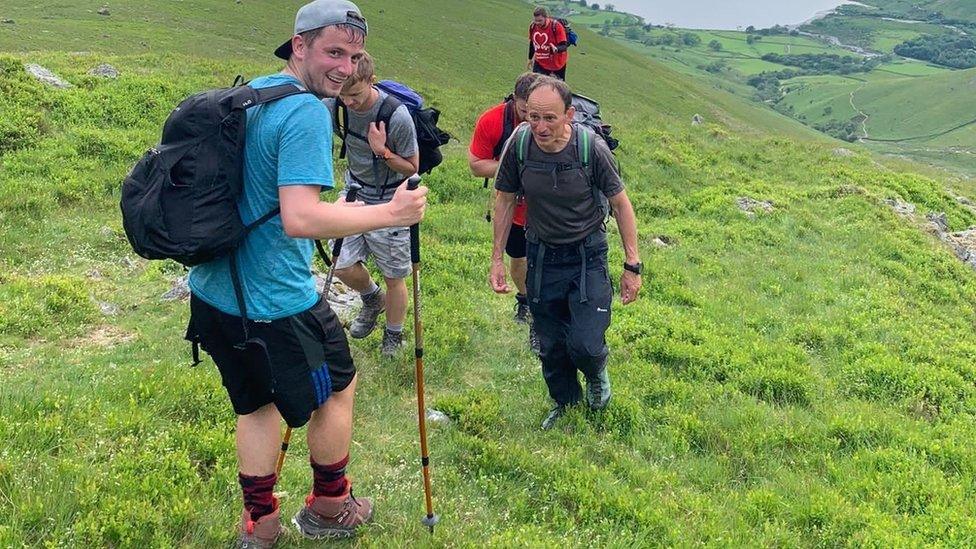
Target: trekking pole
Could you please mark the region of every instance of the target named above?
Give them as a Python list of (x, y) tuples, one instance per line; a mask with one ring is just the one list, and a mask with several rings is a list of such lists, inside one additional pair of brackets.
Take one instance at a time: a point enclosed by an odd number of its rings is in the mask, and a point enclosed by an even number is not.
[(485, 218), (487, 222), (491, 223), (491, 215), (493, 208), (493, 199), (492, 193), (489, 189), (489, 178), (484, 178), (484, 182), (483, 187), (487, 191), (488, 199), (488, 205), (487, 205)]
[[(421, 300), (419, 278), (420, 262), (419, 223), (410, 226), (410, 243), (411, 253), (414, 314), (415, 356), (416, 384), (422, 469), (424, 484), (426, 509), (427, 513), (422, 522), (433, 534), (434, 526), (439, 522), (439, 518), (434, 512), (431, 491), (431, 480), (429, 468), (429, 456), (427, 442), (423, 366), (423, 331), (421, 317)], [(417, 174), (408, 179), (407, 189), (412, 190), (419, 186), (421, 179)]]
[[(325, 283), (325, 295), (327, 300), (330, 291), (336, 268), (336, 263), (342, 247), (343, 242), (343, 238), (336, 238), (333, 245), (331, 261)], [(276, 465), (276, 474), (280, 474), (289, 444), (292, 433), (292, 428), (287, 426), (282, 442)], [(358, 183), (350, 183), (347, 187), (345, 199), (346, 202), (354, 202), (361, 187)]]

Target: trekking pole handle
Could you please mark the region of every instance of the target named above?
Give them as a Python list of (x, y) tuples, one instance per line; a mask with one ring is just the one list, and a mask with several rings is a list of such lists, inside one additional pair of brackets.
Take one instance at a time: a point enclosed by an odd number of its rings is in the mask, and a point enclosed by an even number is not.
[[(415, 264), (419, 264), (421, 260), (420, 255), (419, 228), (419, 222), (410, 227), (410, 240), (411, 262)], [(407, 190), (416, 190), (419, 186), (421, 182), (421, 177), (416, 174), (407, 179)]]
[[(353, 182), (348, 184), (346, 188), (345, 202), (350, 203), (355, 201), (362, 186), (357, 183)], [(344, 238), (338, 238), (334, 240), (332, 253), (333, 257), (333, 264), (340, 253)]]

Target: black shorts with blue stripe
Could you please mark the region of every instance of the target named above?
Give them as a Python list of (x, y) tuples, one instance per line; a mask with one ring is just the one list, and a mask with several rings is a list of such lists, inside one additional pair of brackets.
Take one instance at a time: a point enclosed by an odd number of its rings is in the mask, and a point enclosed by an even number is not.
[(186, 338), (198, 337), (201, 347), (214, 359), (235, 412), (239, 415), (249, 414), (270, 403), (274, 403), (289, 426), (298, 428), (308, 422), (312, 412), (323, 404), (333, 392), (340, 392), (349, 386), (356, 372), (342, 325), (325, 300), (321, 299), (311, 308), (295, 315), (271, 321), (248, 321), (249, 338), (245, 344), (241, 318), (218, 310), (197, 297), (191, 296), (191, 315)]

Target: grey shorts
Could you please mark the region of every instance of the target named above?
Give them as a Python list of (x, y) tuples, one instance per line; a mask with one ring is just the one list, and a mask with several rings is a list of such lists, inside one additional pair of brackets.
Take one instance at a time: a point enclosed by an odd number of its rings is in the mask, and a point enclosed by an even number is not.
[(411, 272), (410, 241), (409, 228), (405, 227), (398, 228), (385, 228), (345, 238), (336, 265), (337, 270), (347, 268), (359, 262), (365, 262), (371, 254), (376, 264), (385, 278), (400, 279), (408, 277)]

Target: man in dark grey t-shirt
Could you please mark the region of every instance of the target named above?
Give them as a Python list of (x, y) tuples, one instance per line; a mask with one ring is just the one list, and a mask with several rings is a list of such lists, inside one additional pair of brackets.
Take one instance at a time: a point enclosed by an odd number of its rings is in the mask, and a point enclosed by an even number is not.
[[(375, 70), (372, 58), (365, 53), (354, 74), (346, 80), (339, 97), (345, 107), (345, 116), (339, 116), (336, 99), (323, 100), (336, 120), (345, 127), (345, 146), (348, 162), (345, 180), (347, 185), (354, 182), (362, 186), (357, 199), (369, 205), (390, 202), (396, 188), (409, 176), (417, 172), (419, 164), (419, 152), (413, 120), (406, 107), (401, 104), (390, 114), (388, 127), (382, 120), (381, 109), (391, 109), (393, 98), (374, 86)], [(350, 326), (350, 336), (358, 339), (367, 337), (374, 330), (379, 315), (386, 311), (386, 324), (381, 345), (382, 356), (394, 356), (402, 346), (402, 332), (408, 300), (405, 278), (411, 274), (409, 227), (392, 227), (346, 237), (336, 264), (336, 277), (361, 294), (363, 307)], [(371, 277), (363, 263), (372, 256), (384, 279), (386, 293)]]
[(528, 102), (528, 122), (515, 131), (501, 156), (495, 186), (498, 191), (494, 214), (494, 242), (489, 280), (495, 292), (508, 293), (503, 256), (517, 195), (524, 195), (527, 206), (526, 238), (528, 242), (527, 293), (540, 343), (543, 374), (555, 406), (542, 423), (543, 430), (551, 428), (567, 407), (583, 399), (577, 371), (582, 371), (587, 385), (585, 398), (591, 409), (603, 409), (612, 395), (606, 365), (608, 354), (604, 332), (609, 327), (612, 290), (608, 272), (604, 201), (613, 210), (625, 251), (625, 264), (620, 283), (622, 304), (634, 302), (640, 289), (642, 265), (639, 259), (636, 218), (610, 150), (604, 141), (587, 128), (572, 123), (574, 112), (570, 88), (563, 82), (550, 77), (540, 77), (532, 87)]

